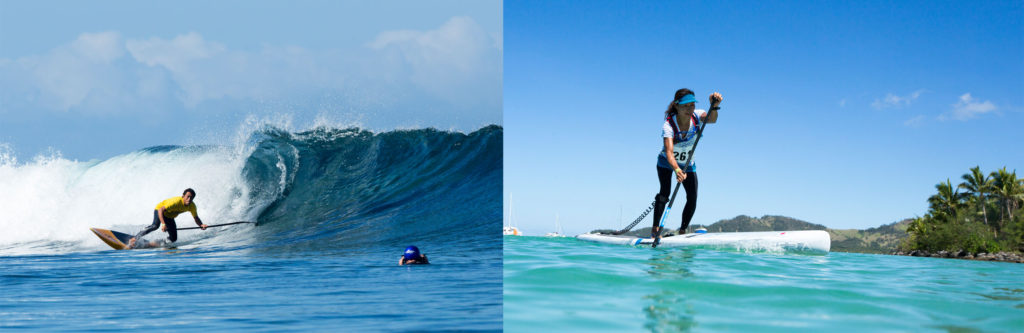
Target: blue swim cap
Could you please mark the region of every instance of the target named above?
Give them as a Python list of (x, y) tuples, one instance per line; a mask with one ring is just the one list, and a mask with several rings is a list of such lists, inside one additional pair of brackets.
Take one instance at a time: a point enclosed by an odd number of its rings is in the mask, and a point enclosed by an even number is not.
[(408, 246), (405, 250), (403, 257), (406, 259), (419, 259), (420, 257), (420, 253), (419, 249), (415, 246)]

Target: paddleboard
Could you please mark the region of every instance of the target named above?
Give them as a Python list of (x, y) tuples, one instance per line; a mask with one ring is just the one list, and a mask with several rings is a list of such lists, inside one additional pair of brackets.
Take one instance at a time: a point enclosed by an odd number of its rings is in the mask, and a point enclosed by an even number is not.
[(104, 242), (108, 245), (115, 249), (120, 250), (126, 249), (131, 237), (133, 236), (115, 231), (105, 229), (95, 228), (90, 228), (90, 230), (100, 238)]
[[(746, 251), (783, 252), (821, 254), (829, 253), (831, 243), (828, 232), (821, 230), (804, 230), (802, 231), (746, 232), (718, 233), (695, 233), (665, 237), (661, 238), (659, 247), (694, 247)], [(595, 234), (588, 233), (576, 236), (581, 240), (607, 244), (642, 246), (651, 246), (654, 238), (642, 238), (635, 236)]]

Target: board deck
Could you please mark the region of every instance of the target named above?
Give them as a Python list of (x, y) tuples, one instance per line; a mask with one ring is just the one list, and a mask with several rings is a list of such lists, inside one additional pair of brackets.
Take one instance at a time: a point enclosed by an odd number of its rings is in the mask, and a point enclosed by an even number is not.
[(100, 238), (104, 242), (108, 245), (115, 249), (119, 250), (123, 250), (127, 248), (127, 244), (132, 236), (130, 235), (110, 230), (98, 228), (90, 228), (90, 230)]
[[(830, 235), (824, 230), (805, 230), (803, 231), (744, 232), (696, 233), (665, 237), (661, 239), (659, 247), (698, 247), (724, 249), (764, 251), (774, 251), (779, 250), (787, 252), (827, 254), (830, 249)], [(581, 240), (609, 244), (641, 246), (650, 246), (653, 242), (653, 238), (621, 235), (589, 234), (583, 234), (576, 237)]]

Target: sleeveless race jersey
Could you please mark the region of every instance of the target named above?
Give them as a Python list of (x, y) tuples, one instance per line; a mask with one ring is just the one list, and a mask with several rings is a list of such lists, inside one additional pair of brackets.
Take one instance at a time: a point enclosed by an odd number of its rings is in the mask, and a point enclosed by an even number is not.
[[(689, 167), (685, 166), (687, 156), (696, 141), (697, 132), (701, 123), (700, 117), (706, 116), (706, 110), (696, 109), (690, 119), (690, 126), (686, 131), (680, 132), (679, 127), (676, 123), (676, 117), (672, 116), (666, 116), (663, 126), (662, 138), (673, 138), (673, 154), (680, 168), (683, 168), (685, 172), (693, 172), (696, 170), (694, 158), (691, 158)], [(663, 168), (672, 169), (665, 156), (664, 145), (661, 145), (658, 161), (658, 166)]]

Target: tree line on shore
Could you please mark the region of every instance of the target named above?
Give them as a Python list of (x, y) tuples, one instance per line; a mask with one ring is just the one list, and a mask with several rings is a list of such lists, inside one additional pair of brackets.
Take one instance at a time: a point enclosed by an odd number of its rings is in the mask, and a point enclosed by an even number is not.
[(964, 251), (975, 253), (1009, 251), (1024, 252), (1024, 188), (1024, 179), (1018, 178), (1015, 171), (1007, 171), (1005, 167), (985, 175), (977, 165), (962, 176), (963, 183), (955, 185), (948, 179), (936, 185), (937, 193), (928, 198), (929, 210), (925, 215), (914, 219), (907, 228), (908, 235), (901, 247), (906, 251), (920, 250), (927, 251)]

